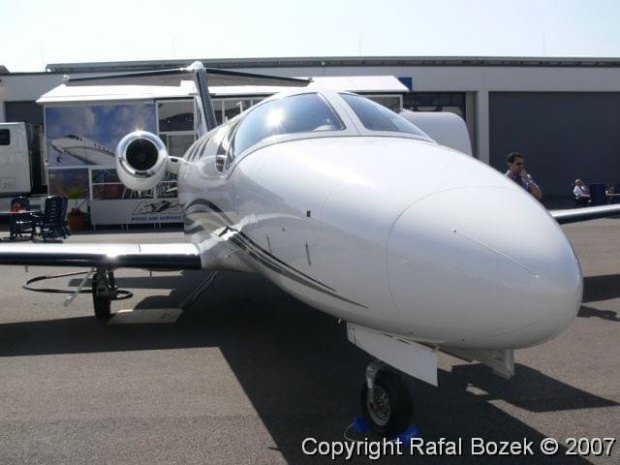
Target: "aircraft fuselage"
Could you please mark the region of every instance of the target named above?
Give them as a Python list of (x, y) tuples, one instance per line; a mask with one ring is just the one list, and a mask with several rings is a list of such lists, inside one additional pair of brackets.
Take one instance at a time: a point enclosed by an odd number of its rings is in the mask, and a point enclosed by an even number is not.
[[(218, 160), (218, 141), (230, 130), (224, 124), (195, 145), (205, 144), (205, 151), (183, 163), (179, 172), (179, 194), (187, 216), (186, 231), (194, 242), (210, 243), (204, 263), (229, 263), (230, 268), (256, 271), (299, 299), (338, 318), (417, 341), (462, 348), (510, 349), (539, 344), (559, 334), (575, 317), (581, 302), (582, 278), (577, 258), (558, 224), (536, 200), (502, 174), (468, 156), (430, 141), (405, 135), (373, 135), (341, 116), (348, 128), (356, 127), (356, 134), (299, 135), (263, 143), (231, 160)], [(214, 258), (213, 237), (221, 239), (220, 256)]]

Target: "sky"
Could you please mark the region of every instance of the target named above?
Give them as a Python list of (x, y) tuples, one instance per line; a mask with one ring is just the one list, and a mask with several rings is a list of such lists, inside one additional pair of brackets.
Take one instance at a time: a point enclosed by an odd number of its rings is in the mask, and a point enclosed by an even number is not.
[(310, 0), (147, 0), (0, 0), (0, 63), (13, 72), (45, 71), (46, 64), (115, 61), (229, 58), (399, 56), (542, 57), (587, 57), (620, 58), (620, 0)]

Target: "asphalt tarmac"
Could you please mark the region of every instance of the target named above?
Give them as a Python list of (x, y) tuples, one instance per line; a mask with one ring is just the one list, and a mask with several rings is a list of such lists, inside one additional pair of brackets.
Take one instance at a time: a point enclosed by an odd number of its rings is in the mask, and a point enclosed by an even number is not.
[[(343, 446), (345, 430), (359, 413), (359, 391), (369, 357), (346, 340), (346, 328), (333, 318), (307, 307), (257, 275), (221, 272), (211, 286), (175, 320), (160, 320), (158, 309), (174, 309), (204, 278), (199, 272), (150, 273), (139, 270), (121, 270), (116, 273), (118, 285), (135, 293), (131, 299), (113, 302), (113, 310), (122, 316), (140, 315), (147, 320), (120, 319), (116, 325), (94, 319), (89, 295), (79, 295), (69, 307), (62, 307), (65, 295), (28, 292), (20, 287), (30, 277), (68, 272), (72, 269), (0, 267), (0, 464), (216, 464), (333, 463), (329, 455)], [(335, 463), (445, 463), (620, 464), (620, 220), (605, 219), (563, 227), (581, 260), (585, 278), (584, 304), (572, 326), (554, 341), (516, 353), (516, 376), (508, 382), (492, 374), (488, 368), (444, 355), (440, 356), (439, 389), (408, 379), (414, 405), (413, 420), (427, 444), (461, 444), (460, 450), (445, 447), (441, 456), (424, 455), (407, 447), (378, 450), (375, 436), (359, 444), (350, 461), (341, 455)], [(179, 230), (153, 230), (88, 233), (71, 236), (67, 242), (175, 242), (183, 239)], [(513, 443), (513, 455), (473, 455), (472, 440), (493, 452), (507, 442)], [(39, 287), (63, 288), (80, 284), (80, 275), (39, 283)], [(549, 456), (540, 453), (541, 443), (549, 437), (559, 442), (559, 452)]]

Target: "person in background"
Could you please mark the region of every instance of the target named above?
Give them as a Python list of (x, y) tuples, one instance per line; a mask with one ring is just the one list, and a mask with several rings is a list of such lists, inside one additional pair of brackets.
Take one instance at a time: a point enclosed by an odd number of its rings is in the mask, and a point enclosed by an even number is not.
[(607, 189), (605, 193), (606, 193), (608, 203), (618, 203), (618, 198), (616, 195), (616, 190), (614, 186), (612, 186)]
[(587, 206), (590, 200), (590, 194), (586, 186), (581, 179), (575, 179), (573, 191), (575, 202), (575, 207), (583, 207)]
[(505, 175), (521, 186), (538, 200), (542, 199), (542, 192), (539, 186), (534, 181), (531, 175), (528, 174), (524, 167), (524, 156), (517, 152), (512, 152), (507, 157), (507, 161), (508, 169)]

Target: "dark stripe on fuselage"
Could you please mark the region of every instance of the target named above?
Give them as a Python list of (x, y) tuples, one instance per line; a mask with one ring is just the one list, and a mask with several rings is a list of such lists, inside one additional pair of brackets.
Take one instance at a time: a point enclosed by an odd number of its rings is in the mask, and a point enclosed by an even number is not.
[[(336, 291), (334, 289), (322, 283), (294, 268), (257, 244), (243, 232), (233, 228), (230, 222), (227, 224), (221, 224), (221, 226), (237, 232), (237, 233), (245, 243), (243, 249), (247, 251), (251, 246), (258, 253), (266, 257), (266, 259), (279, 263), (282, 267), (290, 269), (293, 272), (298, 274), (311, 281), (332, 291)], [(213, 203), (209, 202), (207, 203), (202, 203), (200, 204), (209, 207), (213, 206), (217, 208)], [(221, 213), (223, 217), (227, 218), (219, 208), (217, 214)], [(194, 229), (198, 222), (195, 222), (191, 224)], [(194, 205), (198, 202), (194, 202), (190, 205)], [(187, 213), (185, 218), (188, 218)]]
[(334, 289), (328, 286), (293, 268), (289, 265), (273, 255), (272, 253), (266, 250), (256, 243), (244, 233), (241, 231), (239, 231), (239, 235), (250, 245), (256, 249), (261, 253), (285, 267), (290, 269), (295, 272), (300, 274), (305, 278), (318, 284), (332, 291), (336, 291)]
[[(333, 289), (307, 276), (278, 259), (274, 260), (269, 258), (276, 258), (269, 254), (266, 254), (264, 250), (258, 247), (258, 250), (249, 244), (244, 237), (243, 233), (238, 233), (229, 239), (236, 245), (240, 247), (251, 257), (264, 266), (281, 275), (296, 282), (312, 289), (330, 296), (337, 299), (360, 307), (367, 308), (363, 305), (340, 296), (334, 292), (331, 292)], [(281, 262), (286, 268), (279, 265)]]
[(225, 222), (222, 226), (228, 226), (232, 225), (232, 220), (216, 205), (211, 202), (204, 199), (195, 199), (184, 207), (186, 214), (189, 209), (197, 205), (204, 206), (208, 207), (210, 209), (214, 212), (218, 214)]
[[(364, 308), (368, 308), (361, 304), (337, 295), (335, 290), (330, 287), (294, 268), (257, 244), (243, 232), (238, 230), (233, 227), (229, 217), (216, 205), (204, 199), (196, 199), (185, 207), (185, 232), (190, 235), (207, 229), (198, 222), (190, 219), (187, 210), (192, 207), (199, 205), (209, 208), (228, 224), (220, 224), (235, 233), (229, 240), (247, 253), (252, 258), (265, 267), (285, 277), (305, 286), (340, 300)], [(192, 213), (209, 213), (201, 210)], [(214, 231), (208, 231), (210, 234)]]

